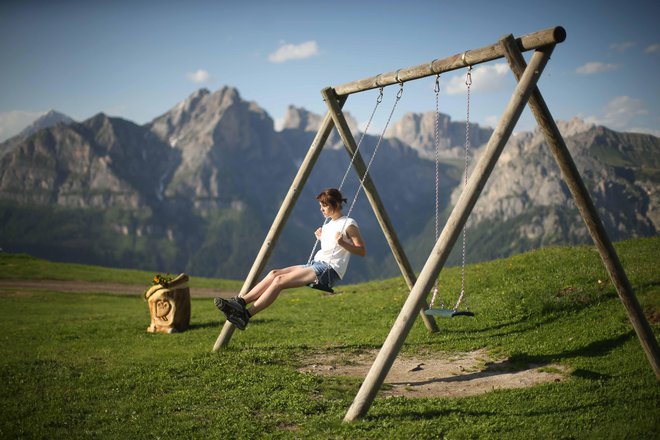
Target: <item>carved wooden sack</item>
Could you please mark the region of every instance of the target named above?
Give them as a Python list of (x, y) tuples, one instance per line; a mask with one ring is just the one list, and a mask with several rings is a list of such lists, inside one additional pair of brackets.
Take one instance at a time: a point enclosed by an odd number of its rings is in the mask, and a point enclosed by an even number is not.
[(189, 278), (186, 274), (181, 274), (170, 282), (165, 282), (153, 286), (144, 293), (147, 300), (151, 317), (151, 322), (146, 331), (153, 333), (157, 332), (166, 333), (182, 332), (188, 328), (190, 321), (191, 310), (190, 293), (187, 283)]

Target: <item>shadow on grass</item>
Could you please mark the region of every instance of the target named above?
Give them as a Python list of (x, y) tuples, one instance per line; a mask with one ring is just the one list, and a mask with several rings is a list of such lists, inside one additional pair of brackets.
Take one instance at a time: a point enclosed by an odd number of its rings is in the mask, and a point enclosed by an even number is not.
[(633, 286), (634, 291), (641, 291), (647, 289), (649, 289), (660, 286), (660, 281), (649, 281), (649, 282), (637, 284)]
[(636, 336), (633, 330), (616, 337), (595, 341), (583, 347), (554, 354), (540, 355), (528, 355), (523, 353), (513, 354), (509, 360), (513, 363), (550, 363), (558, 360), (562, 360), (580, 357), (600, 357), (608, 354), (615, 349), (620, 347)]
[[(544, 407), (542, 411), (522, 410), (514, 410), (509, 407), (500, 409), (486, 410), (466, 410), (454, 408), (417, 410), (408, 408), (402, 409), (398, 406), (385, 408), (382, 413), (373, 415), (367, 415), (364, 421), (377, 421), (383, 419), (397, 419), (403, 422), (409, 421), (432, 420), (443, 417), (461, 418), (474, 417), (546, 417), (551, 414), (573, 416), (580, 413), (600, 408), (602, 404), (595, 402), (591, 404), (582, 404), (573, 402), (569, 399), (565, 399), (563, 407), (555, 405), (551, 411)], [(645, 403), (645, 399), (633, 399), (625, 398), (625, 404), (632, 406)]]
[(566, 401), (566, 406), (561, 408), (556, 406), (551, 412), (546, 409), (542, 411), (513, 411), (509, 408), (498, 410), (484, 410), (480, 411), (476, 410), (448, 409), (421, 410), (417, 411), (408, 409), (401, 411), (392, 410), (382, 414), (364, 417), (366, 421), (375, 421), (386, 418), (395, 418), (404, 421), (419, 421), (420, 419), (431, 420), (441, 417), (501, 417), (522, 416), (526, 417), (547, 416), (551, 413), (560, 415), (563, 414), (573, 415), (577, 412), (590, 410), (602, 406), (598, 403), (588, 404), (572, 404)]
[(605, 381), (610, 379), (613, 377), (610, 375), (603, 374), (596, 372), (592, 371), (583, 369), (575, 369), (571, 374), (572, 376), (584, 379), (595, 381)]
[[(224, 317), (218, 317), (218, 319), (205, 322), (200, 322), (189, 325), (187, 330), (197, 330), (211, 328), (217, 328), (220, 332), (226, 321), (225, 321)], [(269, 324), (278, 320), (275, 319), (263, 318), (260, 317), (259, 320), (251, 320), (249, 323), (248, 328), (252, 328), (263, 325)]]
[[(441, 324), (441, 332), (460, 334), (462, 339), (480, 339), (485, 335), (489, 337), (506, 337), (526, 333), (538, 327), (550, 324), (561, 319), (565, 319), (567, 315), (565, 310), (554, 310), (546, 314), (534, 315), (526, 315), (500, 323), (480, 328), (472, 329), (467, 329), (464, 327), (454, 330), (448, 325), (444, 327)], [(569, 308), (575, 314), (581, 312), (588, 308), (597, 306), (599, 302), (590, 302)], [(471, 319), (478, 319), (478, 315), (473, 318)], [(616, 297), (615, 293), (612, 297)]]
[(223, 325), (224, 325), (224, 321), (217, 320), (219, 321), (212, 321), (200, 323), (192, 324), (190, 324), (187, 330), (197, 330), (211, 328), (216, 328), (220, 331)]
[[(418, 386), (429, 385), (437, 383), (469, 382), (473, 380), (496, 376), (506, 374), (517, 373), (531, 369), (531, 366), (525, 366), (521, 368), (517, 368), (511, 365), (507, 365), (503, 362), (488, 362), (485, 369), (472, 373), (455, 376), (439, 378), (416, 382), (410, 381), (396, 383), (394, 382), (389, 385), (409, 386)], [(539, 365), (535, 364), (535, 367), (542, 367), (548, 364)]]

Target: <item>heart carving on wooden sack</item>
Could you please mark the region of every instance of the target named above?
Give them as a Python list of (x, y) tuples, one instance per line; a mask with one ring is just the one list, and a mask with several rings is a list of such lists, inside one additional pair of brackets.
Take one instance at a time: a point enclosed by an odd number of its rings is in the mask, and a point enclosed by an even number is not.
[(163, 299), (156, 301), (156, 316), (160, 319), (164, 321), (168, 320), (167, 316), (171, 310), (173, 308), (172, 307), (171, 303), (167, 300), (161, 300)]

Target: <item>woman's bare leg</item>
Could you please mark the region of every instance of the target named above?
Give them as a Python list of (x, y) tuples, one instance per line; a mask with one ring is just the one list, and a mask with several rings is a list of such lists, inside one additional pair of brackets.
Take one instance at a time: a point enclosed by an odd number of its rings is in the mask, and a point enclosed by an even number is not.
[(268, 286), (259, 296), (256, 300), (253, 306), (249, 309), (250, 315), (255, 315), (269, 306), (276, 300), (282, 290), (290, 288), (301, 287), (313, 282), (317, 279), (313, 268), (296, 266), (288, 269), (292, 269), (283, 273), (275, 274)]
[(242, 297), (244, 301), (248, 304), (257, 300), (267, 289), (273, 281), (276, 276), (283, 275), (300, 268), (300, 266), (291, 266), (281, 269), (275, 269), (271, 271), (256, 285), (246, 294)]

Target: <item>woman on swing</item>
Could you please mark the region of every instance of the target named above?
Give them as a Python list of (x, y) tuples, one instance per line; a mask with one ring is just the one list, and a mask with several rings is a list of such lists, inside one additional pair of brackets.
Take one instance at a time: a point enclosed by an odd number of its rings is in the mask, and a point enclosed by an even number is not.
[(315, 231), (315, 235), (322, 245), (311, 263), (272, 270), (266, 277), (242, 297), (235, 297), (228, 300), (217, 297), (214, 301), (216, 306), (225, 316), (227, 320), (241, 330), (245, 329), (250, 318), (272, 304), (283, 290), (315, 284), (322, 290), (330, 290), (336, 282), (344, 277), (352, 253), (363, 257), (367, 252), (356, 221), (342, 214), (342, 204), (346, 202), (339, 190), (332, 188), (323, 191), (316, 198), (319, 203), (321, 212), (328, 221)]

